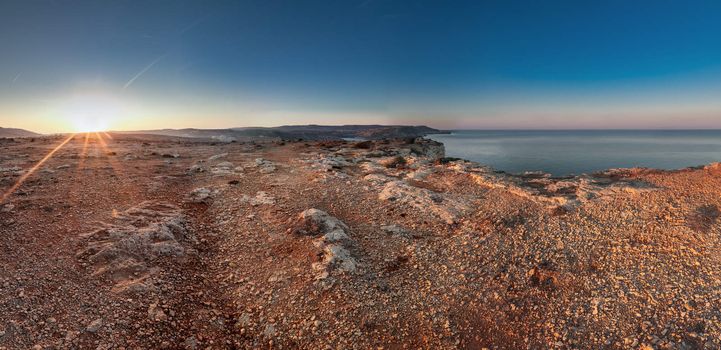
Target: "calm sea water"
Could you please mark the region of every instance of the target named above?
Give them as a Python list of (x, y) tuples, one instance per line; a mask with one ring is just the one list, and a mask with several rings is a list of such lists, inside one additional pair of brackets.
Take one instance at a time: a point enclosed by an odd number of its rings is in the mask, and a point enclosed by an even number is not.
[(491, 166), (496, 169), (512, 173), (541, 170), (559, 176), (594, 172), (610, 168), (633, 167), (647, 167), (665, 169), (675, 169), (721, 161), (721, 130), (625, 130), (539, 131), (486, 131), (464, 130), (454, 132), (449, 135), (430, 135), (429, 138), (445, 143), (447, 156), (462, 158)]

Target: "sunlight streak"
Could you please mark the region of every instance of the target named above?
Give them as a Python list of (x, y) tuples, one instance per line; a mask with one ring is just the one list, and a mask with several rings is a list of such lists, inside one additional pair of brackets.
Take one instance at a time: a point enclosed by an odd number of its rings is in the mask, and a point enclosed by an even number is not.
[[(108, 155), (111, 151), (107, 141), (102, 136), (106, 133), (99, 132), (96, 134), (98, 138), (98, 144), (102, 152), (106, 157), (107, 161), (110, 165), (110, 167), (117, 180), (116, 184), (125, 188), (121, 191), (124, 195), (133, 196), (143, 196), (143, 194), (137, 186), (126, 186), (128, 182), (133, 182), (126, 176), (127, 172), (125, 168), (125, 165), (120, 162), (114, 156)], [(113, 139), (108, 133), (109, 140)]]
[(113, 157), (109, 156), (110, 149), (107, 143), (104, 139), (102, 134), (106, 133), (97, 132), (95, 133), (102, 152), (107, 158), (111, 168), (112, 168), (113, 173), (118, 174), (123, 174), (120, 164), (115, 161)]
[(34, 166), (23, 175), (18, 180), (0, 199), (0, 204), (3, 204), (22, 184), (59, 150), (75, 137), (76, 134), (72, 134), (61, 143), (52, 150), (42, 159)]
[(86, 132), (85, 136), (84, 141), (80, 155), (78, 165), (76, 172), (76, 173), (80, 172), (82, 168), (84, 165), (85, 159), (87, 155), (90, 138), (90, 134)]

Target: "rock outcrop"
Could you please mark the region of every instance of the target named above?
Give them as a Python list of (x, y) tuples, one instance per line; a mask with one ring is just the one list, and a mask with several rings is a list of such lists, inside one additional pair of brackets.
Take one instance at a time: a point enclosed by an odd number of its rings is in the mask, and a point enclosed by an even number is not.
[(341, 169), (348, 166), (353, 165), (343, 157), (336, 155), (317, 155), (316, 157), (306, 160), (310, 167), (319, 171), (328, 172)]
[(314, 246), (319, 250), (318, 261), (314, 262), (312, 267), (316, 274), (316, 279), (326, 279), (333, 271), (348, 272), (353, 272), (357, 270), (358, 262), (349, 251), (349, 247), (353, 245), (353, 242), (347, 233), (349, 229), (347, 225), (338, 219), (321, 210), (312, 208), (314, 209), (308, 209), (299, 214), (294, 226), (290, 231), (294, 234), (317, 237), (313, 242)]
[(255, 167), (257, 167), (259, 172), (263, 174), (273, 173), (276, 169), (276, 165), (271, 161), (262, 158), (258, 158), (254, 160), (254, 162)]
[(185, 216), (179, 208), (167, 203), (148, 201), (144, 202), (117, 215), (112, 223), (104, 224), (98, 229), (83, 236), (85, 247), (76, 255), (91, 266), (93, 275), (106, 277), (113, 282), (115, 291), (135, 290), (150, 287), (150, 278), (160, 269), (156, 261), (163, 258), (178, 259), (193, 251), (192, 245), (195, 244), (195, 237), (188, 229)]
[(243, 167), (239, 166), (235, 166), (232, 162), (224, 161), (226, 162), (221, 162), (211, 167), (211, 173), (218, 175), (230, 175), (243, 172)]
[(254, 206), (263, 205), (272, 205), (276, 203), (276, 199), (268, 193), (264, 191), (260, 191), (253, 197), (246, 195), (241, 196), (241, 201), (249, 203)]
[(423, 138), (417, 138), (409, 146), (412, 155), (422, 156), (432, 161), (438, 160), (445, 157), (445, 147), (442, 143), (435, 141)]
[(401, 181), (393, 181), (387, 183), (383, 189), (379, 194), (379, 199), (383, 201), (390, 201), (415, 208), (417, 210), (430, 213), (448, 224), (454, 224), (463, 211), (468, 209), (467, 205), (461, 202), (430, 190), (409, 185), (408, 183)]
[(212, 197), (213, 191), (207, 188), (202, 187), (194, 189), (186, 198), (186, 201), (192, 203), (203, 203), (207, 202)]

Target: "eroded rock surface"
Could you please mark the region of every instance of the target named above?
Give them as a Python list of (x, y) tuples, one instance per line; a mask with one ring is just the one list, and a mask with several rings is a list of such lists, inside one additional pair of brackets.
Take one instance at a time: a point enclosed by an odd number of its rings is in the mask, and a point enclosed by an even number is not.
[(264, 205), (272, 205), (276, 203), (276, 199), (268, 193), (264, 191), (260, 191), (253, 197), (246, 195), (241, 196), (241, 201), (248, 202), (253, 206)]
[(254, 165), (257, 167), (259, 172), (263, 174), (268, 174), (273, 172), (276, 171), (276, 165), (271, 161), (261, 158), (256, 158), (254, 161)]
[(197, 188), (192, 191), (186, 198), (187, 201), (193, 203), (204, 203), (211, 199), (213, 192), (211, 189), (202, 187), (201, 188)]
[(421, 212), (428, 212), (447, 223), (452, 224), (456, 223), (459, 217), (464, 211), (468, 209), (467, 205), (460, 201), (426, 189), (412, 186), (402, 181), (393, 181), (386, 184), (382, 191), (379, 194), (378, 198), (383, 201), (391, 201), (410, 206)]
[(145, 202), (118, 214), (111, 223), (104, 224), (98, 230), (84, 235), (85, 247), (78, 253), (78, 257), (91, 265), (93, 275), (107, 278), (115, 284), (115, 291), (122, 291), (146, 288), (152, 285), (150, 279), (161, 267), (156, 263), (160, 259), (178, 259), (193, 251), (192, 247), (195, 242), (195, 237), (188, 229), (186, 219), (180, 208), (169, 204), (157, 202)]
[(318, 256), (318, 260), (312, 264), (312, 268), (317, 272), (316, 279), (325, 279), (335, 270), (343, 272), (355, 272), (359, 262), (350, 254), (348, 247), (354, 244), (347, 232), (350, 230), (347, 225), (336, 218), (321, 210), (315, 208), (306, 210), (299, 214), (294, 226), (291, 230), (292, 234), (305, 235), (309, 235), (317, 238), (313, 241), (313, 245), (319, 250)]

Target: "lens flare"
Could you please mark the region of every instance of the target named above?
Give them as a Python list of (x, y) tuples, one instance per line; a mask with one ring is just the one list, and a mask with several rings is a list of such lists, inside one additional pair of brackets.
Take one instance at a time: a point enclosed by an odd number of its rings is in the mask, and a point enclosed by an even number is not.
[(121, 104), (118, 100), (108, 96), (91, 94), (87, 95), (76, 96), (66, 101), (59, 109), (59, 113), (68, 123), (73, 132), (80, 133), (99, 132), (109, 130), (113, 124), (115, 124), (122, 112)]

